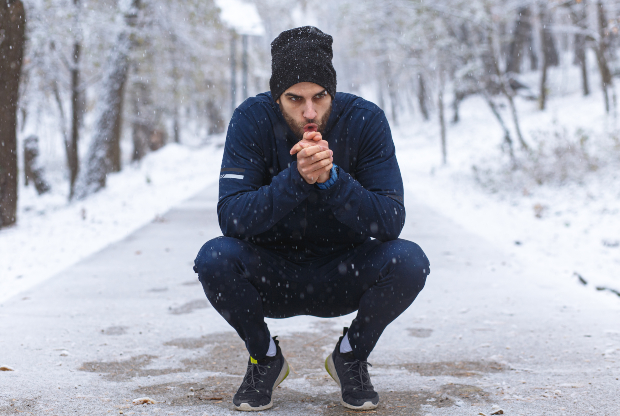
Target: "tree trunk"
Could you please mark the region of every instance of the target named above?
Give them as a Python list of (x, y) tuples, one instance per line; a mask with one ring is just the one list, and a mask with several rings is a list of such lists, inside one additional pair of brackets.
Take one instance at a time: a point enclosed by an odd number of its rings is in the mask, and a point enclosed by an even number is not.
[(533, 37), (531, 38), (530, 39), (529, 46), (530, 68), (531, 71), (535, 71), (538, 69), (538, 65), (539, 61), (535, 46)]
[(516, 132), (518, 141), (519, 141), (520, 145), (523, 150), (529, 150), (529, 147), (525, 141), (522, 134), (518, 117), (518, 113), (512, 95), (506, 94), (507, 99), (508, 99), (512, 117)]
[[(150, 112), (148, 108), (150, 103), (150, 98), (148, 95), (148, 87), (145, 82), (140, 81), (136, 81), (132, 87), (132, 96), (131, 101), (133, 113), (132, 122), (132, 134), (133, 148), (132, 161), (140, 161), (147, 153), (149, 138), (153, 131), (152, 125), (149, 120)], [(141, 78), (138, 74), (134, 74), (137, 80)]]
[(510, 43), (507, 57), (506, 72), (520, 73), (521, 67), (522, 58), (525, 47), (529, 42), (531, 35), (532, 26), (530, 20), (530, 11), (529, 7), (521, 7), (518, 11), (518, 15), (513, 32), (513, 37)]
[(107, 156), (109, 161), (108, 168), (108, 172), (120, 172), (122, 168), (120, 142), (122, 130), (123, 109), (124, 99), (124, 93), (127, 75), (127, 68), (124, 75), (118, 74), (122, 77), (116, 78), (119, 80), (116, 91), (117, 97), (115, 97), (113, 102), (116, 107), (113, 111), (115, 116), (111, 138), (108, 145), (108, 151)]
[(447, 163), (447, 149), (446, 126), (444, 112), (444, 100), (443, 96), (444, 90), (444, 75), (442, 70), (440, 69), (439, 77), (438, 100), (438, 107), (440, 130), (441, 144), (442, 158), (442, 162), (445, 166)]
[(231, 83), (230, 87), (231, 101), (231, 115), (233, 114), (236, 108), (236, 95), (237, 87), (236, 64), (236, 33), (231, 29), (230, 51), (230, 55)]
[(25, 40), (25, 25), (26, 21), (23, 3), (19, 0), (1, 0), (0, 5), (0, 121), (0, 228), (14, 224), (16, 220), (18, 188), (17, 151), (17, 110), (19, 95), (19, 87)]
[(583, 95), (588, 97), (589, 93), (589, 84), (587, 66), (587, 60), (585, 50), (585, 46), (583, 52), (580, 59), (580, 64), (582, 84)]
[(418, 76), (418, 99), (420, 107), (421, 112), (423, 116), (424, 120), (429, 120), (429, 114), (427, 102), (427, 93), (424, 79), (421, 73)]
[(544, 110), (546, 105), (547, 87), (547, 73), (550, 61), (550, 51), (546, 44), (545, 40), (548, 30), (545, 28), (547, 20), (547, 13), (546, 6), (541, 3), (539, 11), (539, 16), (541, 24), (541, 35), (540, 35), (542, 43), (542, 64), (540, 81), (539, 104), (539, 109)]
[(543, 58), (541, 74), (540, 82), (539, 103), (539, 109), (544, 110), (546, 106), (547, 84), (546, 85), (547, 79), (548, 61), (544, 52), (543, 53)]
[(463, 91), (455, 90), (454, 93), (454, 98), (452, 103), (453, 113), (452, 123), (455, 124), (459, 122), (460, 120), (460, 105), (465, 98), (468, 94), (467, 93)]
[(548, 10), (545, 1), (540, 3), (541, 27), (541, 31), (542, 54), (546, 56), (548, 66), (559, 66), (559, 55), (553, 35), (550, 30), (550, 27), (552, 23), (552, 17)]
[(129, 55), (132, 45), (132, 29), (135, 24), (135, 19), (138, 1), (134, 0), (128, 10), (122, 10), (127, 23), (124, 29), (120, 33), (115, 46), (109, 56), (105, 73), (101, 85), (99, 105), (95, 119), (95, 131), (87, 154), (86, 165), (78, 179), (74, 196), (78, 199), (82, 199), (100, 190), (106, 186), (107, 175), (120, 161), (120, 143), (118, 139), (120, 132), (123, 91), (127, 76), (129, 64)]
[(396, 90), (396, 86), (394, 84), (392, 79), (388, 85), (388, 90), (390, 98), (391, 107), (392, 119), (394, 126), (398, 126), (398, 95)]
[[(175, 143), (181, 143), (180, 134), (179, 109), (180, 102), (178, 95), (179, 85), (178, 81), (180, 77), (177, 64), (178, 60), (176, 56), (176, 48), (173, 48), (172, 56), (173, 64), (173, 96), (174, 100), (173, 121), (173, 135)], [(172, 36), (173, 44), (176, 44), (176, 36)]]
[[(84, 110), (82, 86), (80, 84), (80, 70), (81, 44), (80, 40), (77, 36), (73, 45), (72, 66), (70, 71), (71, 75), (71, 135), (69, 140), (65, 143), (70, 184), (69, 189), (69, 199), (72, 200), (75, 189), (75, 183), (77, 179), (79, 170), (79, 155), (78, 148), (80, 127), (82, 123), (83, 110)], [(80, 0), (73, 0), (75, 8), (75, 20), (76, 26), (79, 26), (80, 12)]]
[(173, 122), (174, 138), (174, 142), (178, 144), (181, 142), (180, 137), (180, 133), (179, 128), (180, 130), (179, 119), (178, 108), (175, 104), (174, 117)]
[(609, 39), (609, 34), (608, 34), (606, 17), (602, 2), (597, 2), (597, 15), (599, 38), (599, 42), (594, 48), (601, 77), (601, 82), (606, 112), (609, 113), (610, 111), (609, 94), (608, 90), (612, 85), (612, 78), (607, 59), (607, 51)]
[(79, 168), (79, 155), (78, 150), (79, 132), (81, 121), (81, 112), (83, 111), (82, 100), (82, 96), (80, 82), (80, 67), (79, 67), (81, 51), (81, 46), (80, 42), (76, 41), (73, 46), (73, 67), (71, 71), (71, 134), (70, 141), (67, 145), (67, 160), (70, 176), (70, 192), (69, 199), (73, 198), (75, 187), (75, 183), (78, 176)]
[(207, 118), (209, 123), (208, 130), (208, 134), (210, 135), (222, 133), (224, 132), (226, 128), (224, 119), (222, 115), (221, 106), (218, 105), (213, 98), (208, 98), (206, 104), (206, 108)]
[[(152, 51), (152, 45), (150, 37), (144, 36), (136, 39), (133, 45), (131, 68), (131, 75), (128, 88), (130, 96), (132, 137), (133, 146), (132, 161), (140, 161), (146, 154), (150, 146), (150, 140), (157, 124), (157, 119), (152, 97), (152, 69), (154, 65)], [(176, 86), (179, 76), (176, 70), (176, 58), (174, 54), (175, 46), (172, 57), (173, 67), (172, 78), (174, 98), (176, 101)], [(176, 36), (172, 36), (173, 43), (176, 44)], [(138, 29), (143, 30), (143, 24)]]
[(514, 93), (508, 82), (505, 73), (502, 71), (496, 58), (494, 46), (493, 31), (491, 30), (487, 33), (488, 53), (487, 65), (489, 66), (489, 72), (494, 72), (497, 80), (497, 85), (502, 93), (506, 98), (508, 100), (517, 137), (522, 149), (529, 150), (529, 147), (522, 136), (517, 112), (513, 97)]
[[(587, 40), (585, 34), (580, 33), (575, 35), (574, 48), (575, 46), (575, 63), (580, 65), (583, 95), (588, 97), (589, 93), (589, 81), (588, 79), (586, 45)], [(573, 24), (583, 31), (587, 30), (587, 11), (586, 0), (582, 0), (578, 3), (576, 2), (570, 5), (570, 16)]]
[(45, 179), (45, 173), (39, 159), (39, 140), (37, 136), (31, 135), (24, 140), (23, 147), (25, 185), (28, 186), (31, 179), (33, 182), (36, 190), (39, 195), (48, 192), (51, 188), (49, 184)]
[(495, 116), (504, 132), (504, 140), (502, 148), (505, 152), (506, 147), (507, 148), (511, 159), (514, 163), (515, 160), (514, 155), (513, 142), (510, 135), (510, 132), (505, 123), (494, 102), (491, 97), (487, 93), (483, 91), (483, 95), (493, 114)]

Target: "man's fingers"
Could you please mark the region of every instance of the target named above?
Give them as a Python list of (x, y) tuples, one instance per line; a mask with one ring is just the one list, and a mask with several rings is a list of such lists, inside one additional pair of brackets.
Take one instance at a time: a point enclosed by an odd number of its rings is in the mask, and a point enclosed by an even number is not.
[(299, 152), (298, 157), (306, 158), (316, 154), (316, 153), (323, 152), (328, 152), (331, 156), (331, 150), (325, 149), (327, 148), (320, 146), (314, 145), (305, 148)]
[(303, 139), (305, 140), (309, 140), (318, 141), (322, 140), (322, 136), (320, 132), (313, 131), (311, 132), (305, 132), (303, 135)]
[(296, 144), (293, 147), (290, 152), (291, 155), (293, 155), (299, 152), (305, 148), (307, 147), (317, 145), (313, 142), (311, 142), (301, 141)]
[(311, 145), (308, 143), (300, 142), (291, 148), (290, 154), (293, 155), (302, 151), (302, 150)]
[(312, 140), (312, 139), (316, 134), (318, 132), (314, 132), (314, 131), (312, 132), (305, 132), (303, 135), (303, 140)]
[(331, 167), (325, 171), (326, 166), (332, 166), (333, 162), (330, 157), (326, 159), (323, 159), (310, 165), (305, 166), (301, 167), (304, 174), (310, 174), (314, 175), (318, 172), (320, 174), (329, 170)]
[(310, 172), (309, 174), (314, 180), (315, 181), (324, 173), (329, 172), (332, 168), (334, 163), (330, 162), (322, 166), (319, 167), (315, 170)]
[(322, 146), (326, 148), (329, 148), (329, 143), (326, 141), (321, 139), (317, 141), (304, 139), (293, 146), (290, 151), (290, 154), (293, 155), (301, 151), (303, 148), (316, 145)]
[(326, 159), (311, 165), (303, 168), (299, 167), (300, 173), (307, 183), (314, 184), (318, 179), (322, 175), (328, 172), (332, 169), (333, 165), (332, 161), (330, 159)]
[(327, 149), (313, 155), (309, 157), (309, 160), (313, 163), (317, 161), (327, 159), (331, 159), (332, 157), (332, 151)]

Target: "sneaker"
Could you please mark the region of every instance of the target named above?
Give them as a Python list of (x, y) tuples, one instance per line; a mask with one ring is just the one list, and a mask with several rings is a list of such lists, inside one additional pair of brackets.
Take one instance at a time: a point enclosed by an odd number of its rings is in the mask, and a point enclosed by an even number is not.
[(340, 345), (344, 336), (346, 335), (348, 328), (345, 327), (343, 333), (338, 342), (332, 354), (327, 357), (325, 364), (326, 369), (329, 374), (341, 388), (341, 403), (344, 407), (355, 410), (369, 410), (374, 409), (378, 406), (379, 396), (371, 383), (367, 367), (372, 365), (366, 361), (362, 361), (356, 358), (352, 352), (344, 353), (340, 353)]
[(236, 410), (245, 411), (259, 411), (268, 409), (273, 406), (272, 394), (274, 389), (289, 375), (289, 367), (287, 362), (283, 356), (275, 336), (274, 340), (278, 351), (274, 357), (266, 357), (260, 360), (256, 360), (250, 356), (244, 380), (233, 398), (233, 403)]

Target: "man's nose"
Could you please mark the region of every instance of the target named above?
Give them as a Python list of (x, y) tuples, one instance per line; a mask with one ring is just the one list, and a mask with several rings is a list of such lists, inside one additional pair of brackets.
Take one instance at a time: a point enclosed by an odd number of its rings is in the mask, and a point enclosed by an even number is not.
[(306, 103), (303, 114), (304, 118), (311, 120), (315, 118), (317, 115), (317, 113), (314, 107), (312, 100), (308, 100)]

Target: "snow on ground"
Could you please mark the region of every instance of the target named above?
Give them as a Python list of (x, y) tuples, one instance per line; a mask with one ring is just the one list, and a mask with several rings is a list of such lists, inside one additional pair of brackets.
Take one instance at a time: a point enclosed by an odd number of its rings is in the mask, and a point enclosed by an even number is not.
[(156, 152), (148, 154), (140, 165), (135, 164), (126, 166), (122, 172), (109, 175), (107, 188), (83, 201), (67, 202), (66, 180), (57, 172), (49, 172), (53, 187), (51, 193), (38, 197), (32, 186), (25, 188), (21, 182), (18, 204), (18, 225), (0, 231), (0, 302), (43, 281), (87, 256), (124, 237), (148, 222), (155, 220), (173, 206), (218, 180), (223, 149), (221, 145), (224, 138), (220, 137), (209, 145), (198, 147), (170, 144)]
[[(507, 157), (501, 150), (502, 132), (483, 99), (474, 97), (464, 101), (461, 111), (461, 122), (448, 127), (448, 166), (442, 166), (437, 121), (421, 122), (417, 118), (401, 123), (401, 127), (393, 128), (398, 157), (406, 187), (417, 197), (463, 226), (493, 242), (520, 261), (538, 268), (570, 285), (580, 285), (578, 275), (588, 282), (584, 291), (604, 287), (620, 291), (620, 147), (614, 117), (605, 115), (601, 94), (597, 91), (587, 98), (581, 97), (579, 82), (574, 82), (571, 88), (566, 87), (566, 75), (555, 69), (556, 80), (546, 112), (538, 111), (536, 102), (521, 100), (517, 101), (523, 134), (539, 159), (531, 173), (511, 172)], [(503, 109), (506, 124), (513, 125), (508, 110)], [(547, 139), (547, 148), (539, 149), (539, 140)], [(612, 292), (602, 291), (601, 295), (618, 299)], [(408, 217), (422, 222), (410, 211)], [(557, 149), (549, 149), (550, 143), (557, 143)], [(541, 185), (536, 182), (535, 177), (544, 178)], [(566, 170), (566, 180), (558, 173)], [(561, 158), (554, 155), (565, 152)]]

